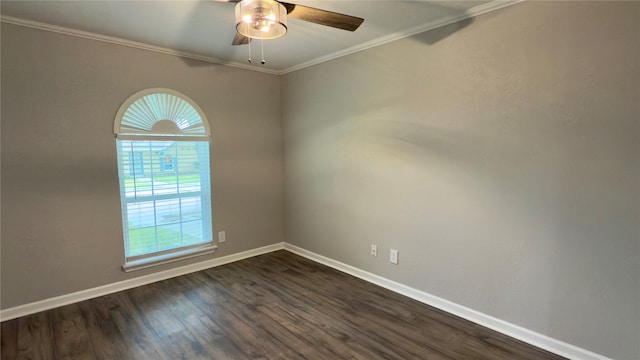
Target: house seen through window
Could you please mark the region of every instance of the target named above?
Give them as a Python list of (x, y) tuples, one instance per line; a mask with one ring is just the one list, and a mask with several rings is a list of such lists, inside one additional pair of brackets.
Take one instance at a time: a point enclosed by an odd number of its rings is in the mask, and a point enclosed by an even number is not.
[(209, 145), (209, 126), (204, 114), (194, 102), (178, 92), (167, 89), (150, 89), (135, 94), (124, 103), (117, 115), (114, 127), (117, 149), (124, 236), (125, 263), (123, 268), (127, 271), (198, 254), (212, 252), (215, 248), (212, 238)]

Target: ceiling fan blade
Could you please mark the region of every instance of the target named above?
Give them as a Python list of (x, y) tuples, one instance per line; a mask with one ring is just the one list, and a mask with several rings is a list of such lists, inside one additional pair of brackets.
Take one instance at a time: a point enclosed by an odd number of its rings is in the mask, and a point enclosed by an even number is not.
[(244, 45), (249, 43), (249, 38), (237, 32), (236, 32), (235, 36), (233, 40), (232, 45)]
[(236, 3), (242, 1), (240, 0), (215, 0), (213, 1), (222, 2), (229, 2)]
[(314, 8), (301, 5), (294, 4), (283, 2), (279, 2), (285, 6), (289, 17), (318, 24), (345, 30), (354, 31), (361, 25), (364, 19), (352, 16)]

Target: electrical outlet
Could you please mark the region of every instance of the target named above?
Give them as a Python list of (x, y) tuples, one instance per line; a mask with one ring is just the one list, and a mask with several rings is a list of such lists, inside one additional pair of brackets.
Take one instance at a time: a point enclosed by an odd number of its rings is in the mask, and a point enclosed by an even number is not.
[(398, 250), (394, 249), (391, 249), (390, 252), (390, 257), (389, 261), (392, 263), (397, 265), (398, 263)]
[(226, 242), (226, 232), (224, 231), (219, 231), (218, 234), (218, 243), (221, 243)]
[(371, 248), (370, 252), (371, 256), (377, 256), (377, 245), (373, 244), (371, 244)]

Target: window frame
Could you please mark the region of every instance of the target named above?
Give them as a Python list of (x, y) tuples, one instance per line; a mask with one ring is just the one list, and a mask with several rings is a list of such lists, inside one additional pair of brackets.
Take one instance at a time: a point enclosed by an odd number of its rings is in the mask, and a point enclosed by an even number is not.
[[(192, 99), (177, 91), (164, 88), (153, 88), (136, 92), (123, 103), (118, 111), (114, 122), (120, 189), (123, 243), (125, 254), (122, 269), (127, 272), (211, 253), (217, 249), (213, 235), (213, 227), (211, 203), (211, 150), (210, 131), (208, 121), (202, 110)], [(166, 198), (177, 199), (181, 207), (183, 198), (199, 198), (201, 229), (201, 242), (174, 248), (132, 255), (129, 246), (128, 204), (134, 203), (153, 202), (153, 212), (155, 217), (157, 202)], [(180, 167), (177, 147), (175, 154), (171, 154), (171, 170), (167, 170), (164, 162), (165, 154), (158, 154), (158, 171), (150, 170), (151, 179), (164, 173), (176, 173), (176, 193), (156, 195), (152, 185), (152, 194), (142, 197), (137, 194), (132, 198), (128, 198), (125, 178), (132, 174), (125, 173), (121, 147), (130, 141), (132, 148), (129, 158), (131, 167), (128, 172), (137, 172), (139, 167), (145, 176), (147, 172), (144, 161), (139, 165), (132, 161), (138, 156), (133, 149), (133, 142), (148, 142), (151, 150), (151, 142), (158, 141), (179, 143), (184, 142), (206, 142), (206, 156), (202, 156), (203, 149), (194, 143), (194, 150), (199, 164), (207, 160), (207, 166), (201, 167), (209, 171), (204, 179), (200, 173), (200, 188), (196, 191), (182, 192), (179, 187), (179, 175)], [(158, 242), (158, 230), (161, 225), (154, 216), (152, 228), (156, 230), (155, 237)], [(137, 123), (141, 109), (149, 113)], [(181, 217), (179, 221), (182, 235), (182, 225), (190, 223)], [(168, 111), (164, 111), (163, 106), (174, 106)], [(144, 101), (152, 101), (149, 106)], [(148, 121), (150, 117), (155, 117), (153, 121)], [(154, 111), (147, 109), (154, 106)], [(152, 165), (154, 160), (148, 159)]]

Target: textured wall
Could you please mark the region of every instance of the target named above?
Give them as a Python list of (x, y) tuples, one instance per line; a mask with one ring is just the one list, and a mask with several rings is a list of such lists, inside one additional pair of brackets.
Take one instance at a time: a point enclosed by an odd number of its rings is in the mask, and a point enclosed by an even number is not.
[[(2, 309), (162, 270), (283, 241), (282, 138), (280, 103), (280, 79), (275, 76), (179, 58), (121, 46), (10, 25), (2, 24), (2, 250), (1, 257)], [(124, 257), (115, 142), (113, 134), (113, 122), (118, 108), (133, 92), (152, 87), (167, 87), (182, 92), (198, 103), (209, 119), (213, 134), (211, 147), (212, 171), (212, 200), (214, 232), (226, 229), (228, 241), (214, 254), (127, 274), (120, 270)], [(246, 100), (249, 96), (253, 99), (249, 107)]]
[[(283, 108), (285, 152), (285, 217), (288, 242), (568, 343), (618, 359), (640, 359), (640, 90), (640, 2), (526, 2), (470, 20), (408, 38), (286, 75), (283, 80)], [(388, 263), (389, 248), (400, 250), (400, 265)], [(378, 243), (380, 256), (371, 258), (368, 247)]]

